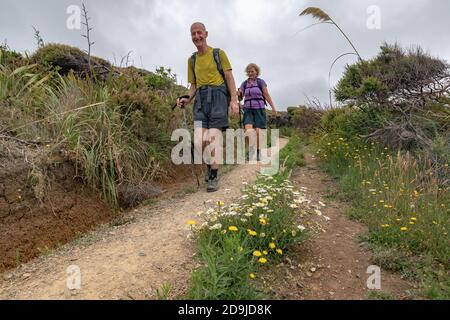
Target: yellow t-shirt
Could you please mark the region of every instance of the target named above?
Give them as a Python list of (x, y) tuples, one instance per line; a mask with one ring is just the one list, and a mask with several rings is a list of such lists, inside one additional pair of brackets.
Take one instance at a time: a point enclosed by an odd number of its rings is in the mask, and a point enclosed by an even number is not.
[[(213, 56), (213, 48), (209, 47), (208, 46), (208, 50), (203, 54), (196, 53), (195, 72), (195, 76), (192, 67), (192, 60), (189, 56), (188, 63), (188, 83), (195, 84), (197, 88), (206, 85), (214, 85), (218, 86), (224, 83), (224, 80), (219, 72)], [(222, 67), (224, 71), (232, 70), (231, 65), (229, 61), (227, 56), (223, 50), (219, 50), (219, 56)]]

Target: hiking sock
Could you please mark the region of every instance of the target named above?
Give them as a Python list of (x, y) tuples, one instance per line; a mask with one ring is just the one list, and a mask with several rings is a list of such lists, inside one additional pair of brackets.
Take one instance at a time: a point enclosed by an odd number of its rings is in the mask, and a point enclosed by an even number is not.
[(254, 146), (250, 146), (249, 149), (249, 151), (248, 155), (249, 161), (254, 161), (255, 159), (255, 155), (256, 157), (255, 153), (256, 149), (255, 151), (256, 148)]
[(211, 165), (207, 165), (207, 172), (205, 176), (205, 182), (208, 182), (210, 177), (211, 171)]
[(216, 178), (218, 173), (218, 169), (211, 169), (210, 175), (210, 179), (214, 179)]

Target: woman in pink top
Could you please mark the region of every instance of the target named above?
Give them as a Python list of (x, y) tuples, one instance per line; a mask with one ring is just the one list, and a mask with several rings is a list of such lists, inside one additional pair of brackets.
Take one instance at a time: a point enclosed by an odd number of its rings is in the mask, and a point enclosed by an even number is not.
[[(259, 139), (260, 129), (266, 129), (267, 121), (265, 107), (268, 102), (271, 107), (273, 112), (276, 113), (276, 108), (268, 91), (266, 82), (263, 79), (259, 78), (260, 72), (260, 67), (253, 63), (250, 63), (246, 68), (248, 79), (242, 83), (238, 91), (238, 96), (241, 101), (244, 97), (244, 120), (245, 132), (251, 134), (254, 129), (256, 129), (257, 141), (256, 151), (257, 161), (260, 161), (260, 146)], [(249, 152), (250, 156), (254, 156), (255, 149), (255, 145), (249, 145)]]

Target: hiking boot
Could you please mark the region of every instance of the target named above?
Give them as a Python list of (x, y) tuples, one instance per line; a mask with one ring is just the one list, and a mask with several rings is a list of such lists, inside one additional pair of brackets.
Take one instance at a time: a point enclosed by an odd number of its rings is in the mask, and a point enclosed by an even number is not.
[(219, 189), (218, 182), (218, 177), (216, 176), (217, 177), (208, 180), (207, 191), (208, 192), (214, 192), (218, 190)]

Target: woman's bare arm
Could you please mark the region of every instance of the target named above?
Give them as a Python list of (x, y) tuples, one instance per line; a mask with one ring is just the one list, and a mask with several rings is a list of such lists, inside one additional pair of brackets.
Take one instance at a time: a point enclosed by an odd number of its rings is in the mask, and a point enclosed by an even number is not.
[(264, 88), (263, 86), (263, 95), (265, 99), (269, 104), (272, 108), (272, 111), (275, 112), (276, 112), (276, 109), (271, 97), (268, 91), (268, 89), (266, 85)]

